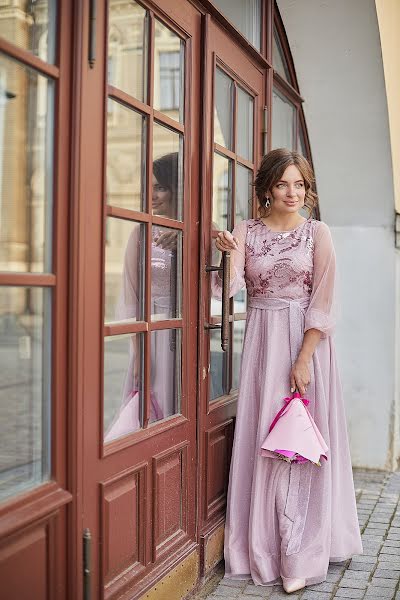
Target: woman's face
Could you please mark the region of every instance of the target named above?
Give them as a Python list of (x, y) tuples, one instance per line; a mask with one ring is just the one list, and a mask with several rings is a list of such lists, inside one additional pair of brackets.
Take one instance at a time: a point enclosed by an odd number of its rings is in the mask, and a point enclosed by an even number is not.
[(153, 180), (152, 205), (152, 210), (153, 214), (160, 215), (168, 215), (171, 208), (172, 200), (172, 196), (171, 192), (168, 188), (161, 185), (153, 173), (152, 182)]
[(299, 210), (304, 206), (306, 190), (303, 177), (296, 165), (289, 165), (284, 172), (281, 178), (272, 188), (268, 196), (272, 195), (271, 212), (283, 213), (288, 214), (293, 213)]

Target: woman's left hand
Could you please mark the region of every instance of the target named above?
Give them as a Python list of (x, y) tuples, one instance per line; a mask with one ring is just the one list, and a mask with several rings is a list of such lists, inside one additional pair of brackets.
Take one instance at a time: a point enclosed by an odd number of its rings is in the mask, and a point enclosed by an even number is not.
[(166, 231), (168, 232), (161, 233), (158, 238), (154, 239), (156, 245), (164, 249), (176, 250), (177, 246), (177, 242), (178, 232), (176, 231)]
[(291, 371), (290, 376), (290, 380), (291, 392), (294, 392), (296, 387), (303, 397), (307, 391), (307, 387), (310, 382), (310, 373), (308, 363), (305, 359), (298, 358), (294, 364)]

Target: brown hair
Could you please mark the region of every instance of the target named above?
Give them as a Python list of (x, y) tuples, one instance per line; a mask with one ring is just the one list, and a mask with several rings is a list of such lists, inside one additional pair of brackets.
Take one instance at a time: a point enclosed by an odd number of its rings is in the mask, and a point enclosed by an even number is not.
[(265, 195), (281, 178), (287, 167), (294, 164), (299, 170), (303, 176), (306, 192), (304, 206), (308, 209), (310, 217), (313, 210), (317, 205), (318, 201), (318, 197), (312, 188), (315, 178), (312, 168), (306, 158), (299, 153), (285, 148), (279, 148), (270, 151), (263, 157), (255, 179), (254, 185), (259, 204), (260, 217), (265, 217), (269, 215), (270, 210), (266, 205), (266, 199)]
[(175, 198), (177, 194), (178, 184), (178, 152), (173, 152), (168, 154), (166, 154), (153, 161), (153, 172), (157, 180), (162, 186), (167, 188)]

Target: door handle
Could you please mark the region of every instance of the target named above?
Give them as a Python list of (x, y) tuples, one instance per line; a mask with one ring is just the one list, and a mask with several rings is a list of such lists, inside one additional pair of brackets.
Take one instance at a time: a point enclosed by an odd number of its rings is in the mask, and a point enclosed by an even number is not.
[(206, 323), (204, 327), (207, 329), (221, 329), (221, 347), (223, 351), (227, 351), (228, 347), (229, 331), (229, 299), (230, 277), (230, 251), (223, 251), (222, 256), (222, 265), (218, 266), (210, 265), (211, 266), (206, 265), (206, 272), (217, 271), (222, 271), (222, 324), (214, 324)]

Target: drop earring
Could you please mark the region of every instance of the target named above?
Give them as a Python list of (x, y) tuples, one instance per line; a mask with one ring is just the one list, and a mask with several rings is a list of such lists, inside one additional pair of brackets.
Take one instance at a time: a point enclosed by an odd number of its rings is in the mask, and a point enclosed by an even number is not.
[(266, 200), (265, 205), (266, 208), (270, 208), (271, 204), (271, 202), (268, 196), (267, 196)]

